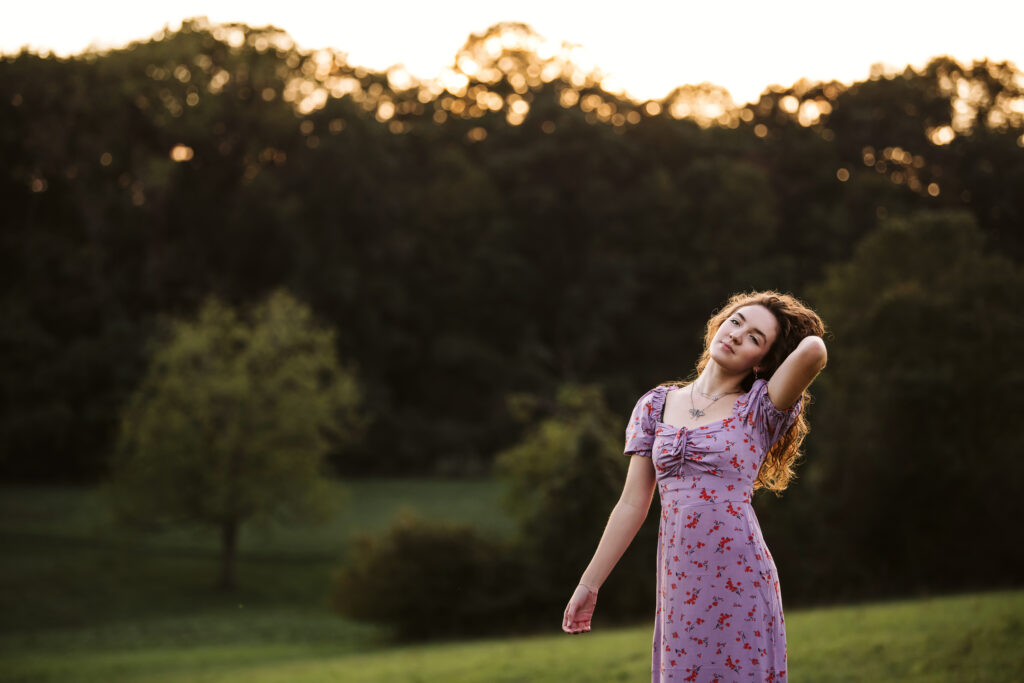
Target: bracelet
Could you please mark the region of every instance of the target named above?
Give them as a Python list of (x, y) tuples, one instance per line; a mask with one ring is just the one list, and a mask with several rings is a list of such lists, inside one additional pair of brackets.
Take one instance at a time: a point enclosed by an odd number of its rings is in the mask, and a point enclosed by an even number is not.
[(592, 593), (597, 594), (598, 592), (597, 590), (593, 589), (586, 585), (581, 582), (577, 585), (582, 586)]

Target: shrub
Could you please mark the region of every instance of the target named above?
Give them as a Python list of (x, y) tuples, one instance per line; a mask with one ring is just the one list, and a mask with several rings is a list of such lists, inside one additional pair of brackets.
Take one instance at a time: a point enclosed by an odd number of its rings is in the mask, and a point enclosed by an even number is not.
[(505, 542), (485, 537), (469, 525), (426, 521), (408, 509), (402, 509), (388, 530), (379, 536), (362, 535), (354, 539), (352, 553), (333, 578), (331, 601), (333, 610), (348, 617), (391, 625), (400, 639), (413, 640), (513, 631), (524, 626), (532, 611), (528, 608), (530, 587), (523, 577), (522, 564), (512, 547)]

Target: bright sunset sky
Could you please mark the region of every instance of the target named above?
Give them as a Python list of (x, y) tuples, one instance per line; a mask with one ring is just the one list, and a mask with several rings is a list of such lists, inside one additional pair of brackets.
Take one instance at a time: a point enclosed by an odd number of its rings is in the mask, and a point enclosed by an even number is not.
[(401, 63), (417, 78), (434, 78), (449, 64), (468, 36), (501, 21), (524, 22), (555, 45), (565, 41), (580, 45), (595, 65), (613, 78), (606, 85), (640, 99), (660, 99), (677, 85), (707, 81), (726, 87), (738, 104), (755, 99), (768, 84), (790, 85), (799, 79), (854, 81), (866, 78), (873, 63), (922, 66), (930, 57), (946, 53), (964, 63), (982, 57), (1011, 61), (1024, 69), (1024, 0), (979, 0), (952, 2), (945, 0), (863, 0), (846, 3), (800, 0), (706, 2), (635, 0), (623, 3), (523, 0), (514, 4), (477, 0), (322, 2), (268, 2), (261, 0), (185, 0), (169, 3), (152, 3), (139, 0), (54, 1), (15, 4), (6, 9), (0, 22), (0, 52), (11, 55), (26, 45), (35, 51), (48, 50), (60, 55), (74, 54), (91, 45), (108, 48), (151, 36), (166, 25), (177, 30), (184, 18), (206, 15), (212, 23), (239, 21), (254, 26), (272, 24), (288, 32), (301, 48), (333, 47), (347, 53), (349, 63), (379, 70)]

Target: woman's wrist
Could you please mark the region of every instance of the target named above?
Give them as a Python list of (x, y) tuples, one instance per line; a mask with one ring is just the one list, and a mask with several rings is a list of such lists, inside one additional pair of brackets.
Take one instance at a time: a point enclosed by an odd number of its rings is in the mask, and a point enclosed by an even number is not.
[(581, 582), (577, 585), (582, 586), (592, 593), (597, 594), (598, 592), (597, 588), (594, 588), (586, 584), (581, 581)]

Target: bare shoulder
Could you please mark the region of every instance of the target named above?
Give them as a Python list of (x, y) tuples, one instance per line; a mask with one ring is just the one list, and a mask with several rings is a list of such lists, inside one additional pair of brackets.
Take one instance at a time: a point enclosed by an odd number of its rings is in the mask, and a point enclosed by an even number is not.
[(827, 362), (827, 349), (823, 339), (815, 334), (804, 338), (797, 347), (782, 363), (768, 382), (768, 396), (779, 410), (786, 410), (792, 407), (825, 366)]

